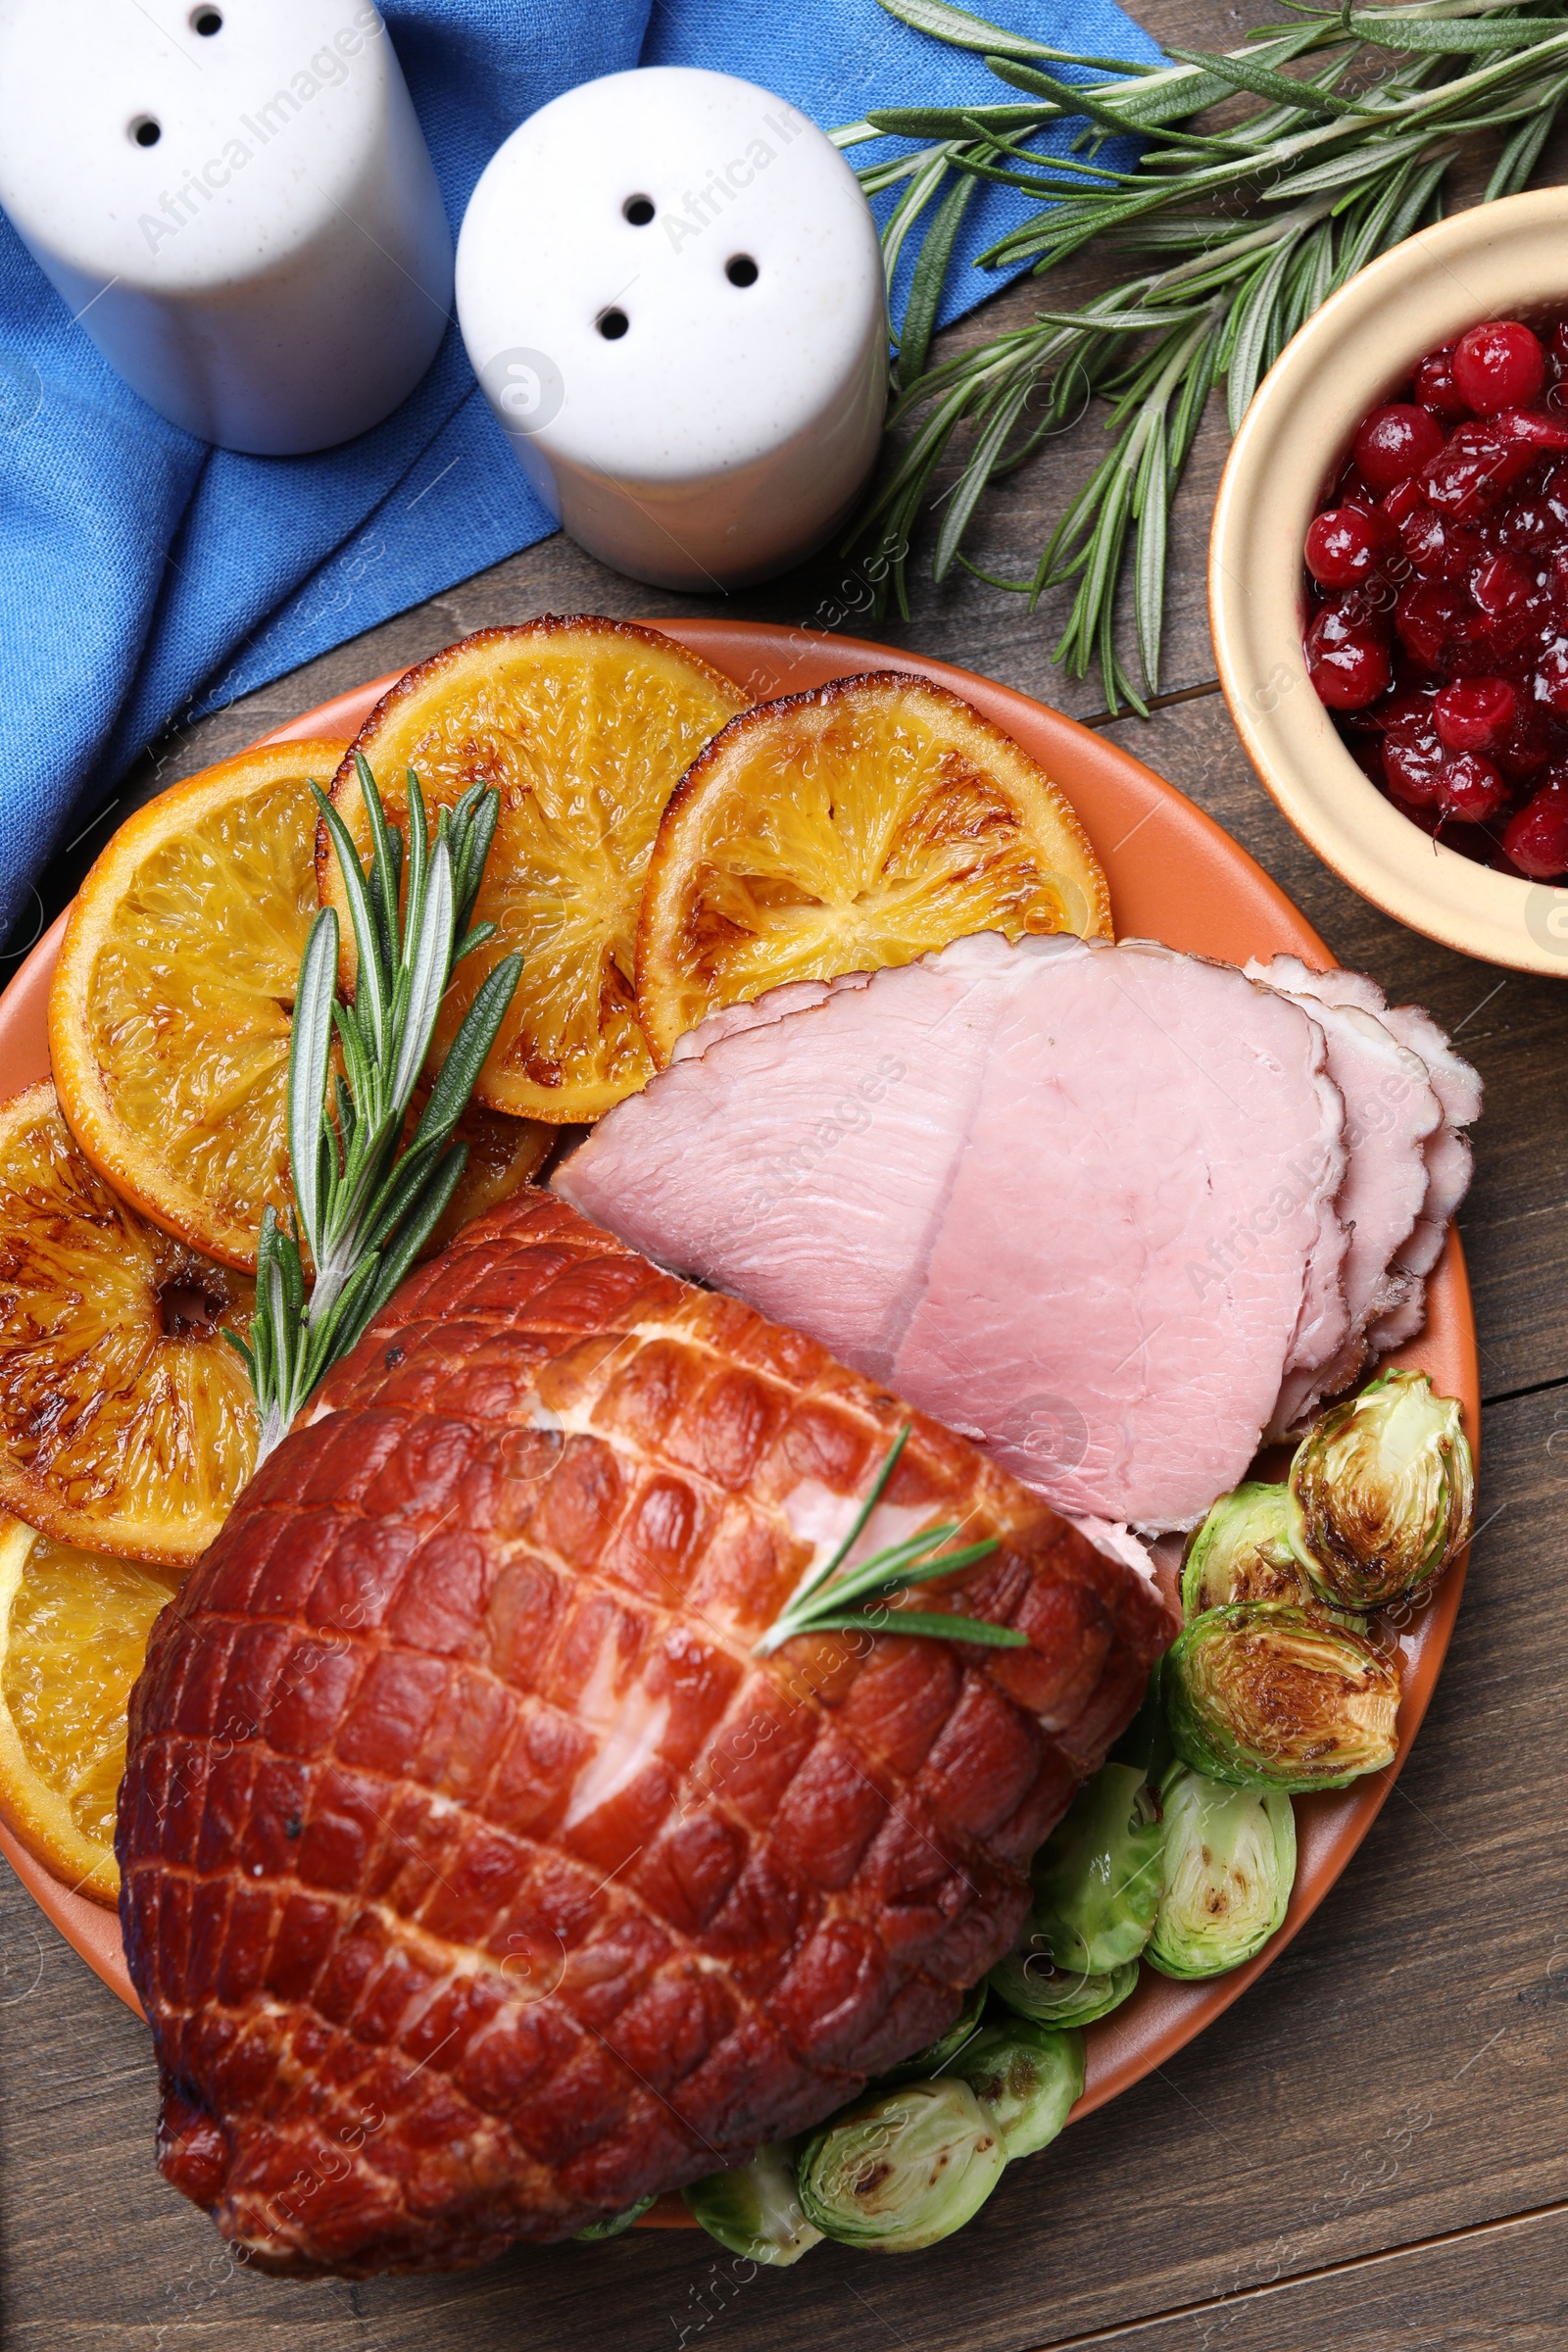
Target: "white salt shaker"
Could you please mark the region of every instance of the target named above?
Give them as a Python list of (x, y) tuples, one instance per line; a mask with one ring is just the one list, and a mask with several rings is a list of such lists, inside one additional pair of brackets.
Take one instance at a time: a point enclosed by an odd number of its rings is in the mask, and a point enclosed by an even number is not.
[(0, 81), (7, 122), (0, 149), (0, 201), (28, 249), (109, 363), (159, 414), (211, 443), (255, 454), (292, 454), (334, 445), (377, 423), (420, 378), (440, 343), (452, 303), (452, 241), (431, 161), (380, 15), (364, 0), (167, 0), (154, 11), (126, 0), (0, 0)]
[(479, 181), (459, 233), (458, 316), (473, 367), (531, 481), (571, 537), (614, 568), (639, 579), (684, 589), (728, 588), (784, 570), (821, 542), (852, 508), (876, 458), (886, 399), (887, 332), (881, 258), (874, 222), (852, 171), (826, 137), (786, 102), (746, 80), (691, 68), (654, 68), (612, 74), (570, 90), (539, 110), (501, 147)]

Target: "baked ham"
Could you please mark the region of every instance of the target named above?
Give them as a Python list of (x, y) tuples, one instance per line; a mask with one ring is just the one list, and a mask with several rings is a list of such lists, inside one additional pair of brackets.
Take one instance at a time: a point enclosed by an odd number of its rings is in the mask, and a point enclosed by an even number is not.
[[(1130, 1717), (1176, 1620), (1152, 1586), (1100, 1552), (966, 1444), (748, 1307), (667, 1277), (551, 1197), (532, 1193), (490, 1214), (407, 1284), (240, 1499), (224, 1531), (156, 1627), (134, 1697), (118, 1833), (126, 1957), (160, 2052), (162, 2170), (265, 2270), (357, 2275), (476, 2264), (517, 2239), (556, 2240), (814, 2122), (942, 2031), (1021, 1924), (1030, 1855)], [(753, 1655), (803, 1572), (840, 1543), (895, 1435), (913, 1432), (862, 1544), (871, 1548), (948, 1519), (1002, 1548), (959, 1578), (919, 1587), (914, 1605), (988, 1616), (1025, 1631), (1028, 1648), (828, 1633)]]
[(554, 1177), (556, 1190), (654, 1258), (739, 1295), (967, 1435), (1062, 1511), (1155, 1530), (1193, 1525), (1246, 1472), (1287, 1375), (1333, 1359), (1349, 1333), (1341, 1271), (1348, 1240), (1334, 1208), (1347, 1169), (1344, 1100), (1328, 1073), (1323, 1029), (1295, 1002), (1226, 966), (1152, 945), (977, 935), (902, 968), (785, 990), (705, 1020), (643, 1093), (615, 1107)]

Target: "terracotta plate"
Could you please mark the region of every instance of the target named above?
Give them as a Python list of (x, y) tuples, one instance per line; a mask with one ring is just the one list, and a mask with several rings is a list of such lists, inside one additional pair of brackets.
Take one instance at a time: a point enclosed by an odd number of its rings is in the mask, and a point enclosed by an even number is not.
[[(759, 699), (806, 690), (858, 670), (896, 667), (928, 676), (966, 698), (1038, 757), (1075, 805), (1109, 877), (1117, 932), (1232, 961), (1291, 951), (1323, 969), (1335, 960), (1302, 916), (1246, 852), (1187, 799), (1112, 743), (1022, 695), (955, 667), (855, 640), (743, 622), (665, 619), (655, 624), (734, 677)], [(1370, 1827), (1414, 1738), (1438, 1677), (1460, 1597), (1462, 1563), (1402, 1636), (1405, 1675), (1398, 1758), (1392, 1767), (1347, 1790), (1296, 1800), (1300, 1859), (1286, 1924), (1253, 1963), (1205, 1984), (1180, 1984), (1146, 1971), (1136, 1994), (1109, 2018), (1088, 2029), (1088, 2076), (1080, 2116), (1127, 2088), (1204, 2028), (1251, 1983), (1324, 1898)], [(1472, 1446), (1479, 1438), (1478, 1365), (1469, 1292), (1458, 1238), (1452, 1235), (1428, 1288), (1428, 1328), (1396, 1360), (1425, 1367), (1440, 1391), (1462, 1398)], [(134, 2005), (115, 1916), (63, 1887), (0, 1827), (0, 1849), (69, 1941), (126, 2002)], [(0, 1003), (0, 1098), (48, 1073), (44, 1007), (64, 918), (39, 943)], [(354, 735), (391, 676), (308, 712), (270, 738)]]

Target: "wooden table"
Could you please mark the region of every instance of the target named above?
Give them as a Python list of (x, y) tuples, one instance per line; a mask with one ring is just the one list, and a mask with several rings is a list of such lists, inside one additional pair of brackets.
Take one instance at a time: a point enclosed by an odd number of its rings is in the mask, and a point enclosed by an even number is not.
[[(926, 2254), (883, 2262), (825, 2245), (789, 2273), (751, 2272), (699, 2234), (641, 2232), (603, 2246), (518, 2252), (466, 2277), (292, 2285), (246, 2277), (153, 2167), (156, 2075), (146, 2033), (58, 1938), (0, 1863), (0, 2329), (5, 2347), (159, 2352), (473, 2352), (741, 2344), (765, 2352), (831, 2342), (849, 2352), (1022, 2352), (1113, 2342), (1123, 2352), (1290, 2352), (1332, 2339), (1338, 2352), (1568, 2343), (1568, 1846), (1555, 1808), (1568, 1800), (1568, 1755), (1557, 1711), (1567, 1679), (1568, 1316), (1557, 1224), (1568, 1189), (1568, 993), (1468, 961), (1396, 927), (1338, 884), (1280, 819), (1240, 752), (1214, 680), (1201, 589), (1207, 515), (1226, 436), (1212, 414), (1176, 514), (1164, 688), (1152, 721), (1106, 722), (1093, 687), (1063, 681), (1048, 659), (1057, 621), (964, 576), (939, 590), (917, 576), (909, 623), (870, 623), (864, 578), (833, 557), (728, 603), (682, 599), (620, 580), (557, 537), (427, 602), (155, 749), (110, 816), (50, 876), (49, 913), (133, 803), (348, 685), (413, 662), (472, 629), (548, 611), (641, 614), (709, 611), (854, 631), (937, 654), (1017, 686), (1110, 731), (1223, 822), (1271, 870), (1345, 961), (1432, 1009), (1483, 1070), (1489, 1092), (1475, 1186), (1460, 1219), (1477, 1300), (1486, 1407), (1480, 1536), (1446, 1670), (1411, 1759), (1368, 1840), (1322, 1909), (1260, 1983), (1176, 2061), (1007, 2177), (974, 2225)], [(985, 513), (979, 560), (998, 572), (1024, 573), (1091, 451), (1083, 434), (1013, 480)], [(1225, 45), (1246, 20), (1205, 0), (1164, 0), (1140, 12), (1164, 35)], [(1027, 287), (988, 305), (982, 330), (1033, 307)], [(326, 581), (351, 622), (355, 581)]]

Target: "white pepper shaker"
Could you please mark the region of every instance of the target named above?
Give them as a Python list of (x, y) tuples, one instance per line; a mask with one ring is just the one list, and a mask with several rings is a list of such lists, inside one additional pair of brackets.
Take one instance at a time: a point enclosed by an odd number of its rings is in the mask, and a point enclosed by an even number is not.
[(123, 0), (0, 0), (0, 81), (7, 124), (0, 150), (0, 201), (28, 249), (111, 366), (164, 417), (223, 448), (277, 456), (332, 446), (376, 424), (416, 384), (437, 350), (451, 308), (452, 239), (428, 152), (381, 17), (366, 0), (171, 0), (155, 12)]
[(741, 78), (689, 68), (652, 68), (610, 75), (568, 91), (537, 112), (498, 150), (476, 187), (459, 236), (456, 286), (460, 323), (475, 370), (531, 481), (571, 537), (612, 566), (638, 579), (684, 589), (728, 588), (783, 571), (823, 540), (851, 510), (876, 459), (886, 400), (888, 326), (876, 226), (852, 171), (828, 139), (787, 102)]

